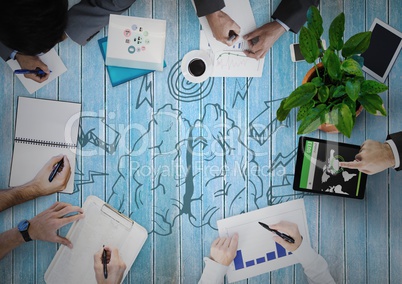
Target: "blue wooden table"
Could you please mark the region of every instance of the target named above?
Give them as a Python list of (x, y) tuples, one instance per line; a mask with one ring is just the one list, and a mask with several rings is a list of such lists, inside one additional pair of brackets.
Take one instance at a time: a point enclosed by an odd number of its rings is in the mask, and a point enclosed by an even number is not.
[[(31, 96), (4, 62), (0, 62), (0, 121), (2, 128), (0, 139), (0, 188), (7, 188), (12, 154), (17, 96), (25, 96), (77, 102), (82, 102), (82, 116), (75, 176), (75, 192), (71, 194), (54, 194), (19, 205), (0, 213), (0, 232), (15, 227), (21, 219), (30, 218), (46, 209), (57, 200), (81, 206), (88, 195), (96, 195), (132, 218), (148, 230), (149, 236), (125, 283), (196, 283), (202, 273), (204, 256), (208, 256), (211, 242), (217, 235), (216, 220), (303, 196), (292, 191), (297, 140), (295, 112), (281, 124), (276, 119), (276, 110), (281, 99), (289, 94), (299, 84), (309, 67), (307, 63), (292, 63), (288, 46), (297, 41), (297, 36), (289, 32), (281, 37), (266, 56), (263, 76), (259, 78), (211, 78), (203, 84), (193, 84), (186, 81), (179, 71), (182, 56), (199, 47), (199, 24), (190, 1), (137, 0), (126, 14), (167, 20), (167, 35), (165, 57), (167, 65), (163, 72), (155, 72), (117, 87), (111, 86), (96, 40), (108, 35), (106, 27), (84, 48), (68, 40), (55, 47), (68, 69), (66, 73)], [(369, 177), (364, 201), (326, 196), (305, 196), (311, 244), (328, 262), (330, 270), (337, 283), (400, 283), (402, 276), (402, 217), (402, 174), (391, 170)], [(313, 132), (309, 136), (356, 144), (368, 139), (383, 141), (388, 133), (402, 130), (402, 56), (398, 57), (386, 83), (390, 89), (381, 95), (388, 113), (387, 117), (367, 115), (365, 111), (359, 116), (350, 140), (341, 135)], [(368, 30), (375, 16), (401, 31), (402, 0), (339, 0), (323, 1), (320, 8), (326, 30), (334, 17), (344, 10), (346, 18), (346, 39), (357, 32)], [(0, 283), (44, 283), (43, 275), (59, 246), (38, 241), (24, 244), (0, 261)], [(306, 283), (300, 264), (247, 280), (251, 283)], [(258, 26), (268, 21), (279, 1), (250, 0)], [(61, 235), (67, 234), (68, 226), (60, 230)]]

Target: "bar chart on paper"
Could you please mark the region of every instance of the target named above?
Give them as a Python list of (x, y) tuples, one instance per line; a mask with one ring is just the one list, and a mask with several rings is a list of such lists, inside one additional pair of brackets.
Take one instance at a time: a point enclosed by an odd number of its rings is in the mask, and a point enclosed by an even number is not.
[(219, 236), (231, 236), (235, 233), (239, 233), (239, 238), (238, 249), (235, 258), (227, 273), (229, 283), (256, 276), (271, 271), (295, 264), (298, 262), (294, 255), (273, 239), (274, 234), (261, 226), (258, 222), (262, 222), (269, 225), (277, 223), (281, 221), (289, 221), (297, 224), (304, 241), (310, 242), (307, 226), (304, 204), (303, 200), (300, 199), (276, 205), (224, 219), (218, 221)]
[(234, 264), (235, 270), (243, 269), (244, 267), (248, 267), (256, 265), (284, 257), (292, 254), (291, 252), (287, 252), (285, 248), (279, 244), (275, 242), (276, 250), (264, 253), (266, 254), (261, 257), (258, 257), (258, 258), (246, 261), (243, 258), (242, 250), (238, 250), (236, 256), (234, 260)]

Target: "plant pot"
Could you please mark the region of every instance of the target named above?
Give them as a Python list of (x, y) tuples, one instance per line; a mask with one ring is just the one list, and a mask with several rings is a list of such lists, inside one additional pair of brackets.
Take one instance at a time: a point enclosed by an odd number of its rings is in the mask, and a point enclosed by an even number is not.
[[(333, 134), (339, 133), (339, 131), (334, 124), (327, 123), (323, 123), (317, 128), (320, 130), (329, 133), (335, 133)], [(309, 82), (315, 77), (317, 76), (316, 70), (314, 66), (312, 68), (308, 70), (308, 71), (303, 79), (302, 84)], [(363, 106), (361, 105), (357, 108), (356, 113), (356, 117), (362, 112), (363, 108)], [(324, 68), (323, 67), (323, 63), (321, 62), (317, 64), (317, 68), (320, 69)]]

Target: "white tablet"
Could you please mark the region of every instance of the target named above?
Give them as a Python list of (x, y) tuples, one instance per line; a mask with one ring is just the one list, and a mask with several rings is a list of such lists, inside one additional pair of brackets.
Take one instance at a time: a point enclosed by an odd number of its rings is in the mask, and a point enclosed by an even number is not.
[(383, 83), (386, 79), (402, 47), (402, 33), (383, 22), (376, 17), (370, 28), (372, 34), (369, 48), (363, 53), (361, 55), (364, 59), (363, 71), (370, 75), (374, 78)]

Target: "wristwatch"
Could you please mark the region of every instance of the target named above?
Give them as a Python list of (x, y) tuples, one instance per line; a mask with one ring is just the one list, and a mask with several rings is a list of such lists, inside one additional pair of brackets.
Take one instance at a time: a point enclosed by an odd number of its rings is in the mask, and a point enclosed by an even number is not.
[(28, 231), (30, 224), (28, 220), (22, 220), (18, 225), (18, 229), (21, 234), (26, 242), (32, 241), (31, 237), (29, 235)]

